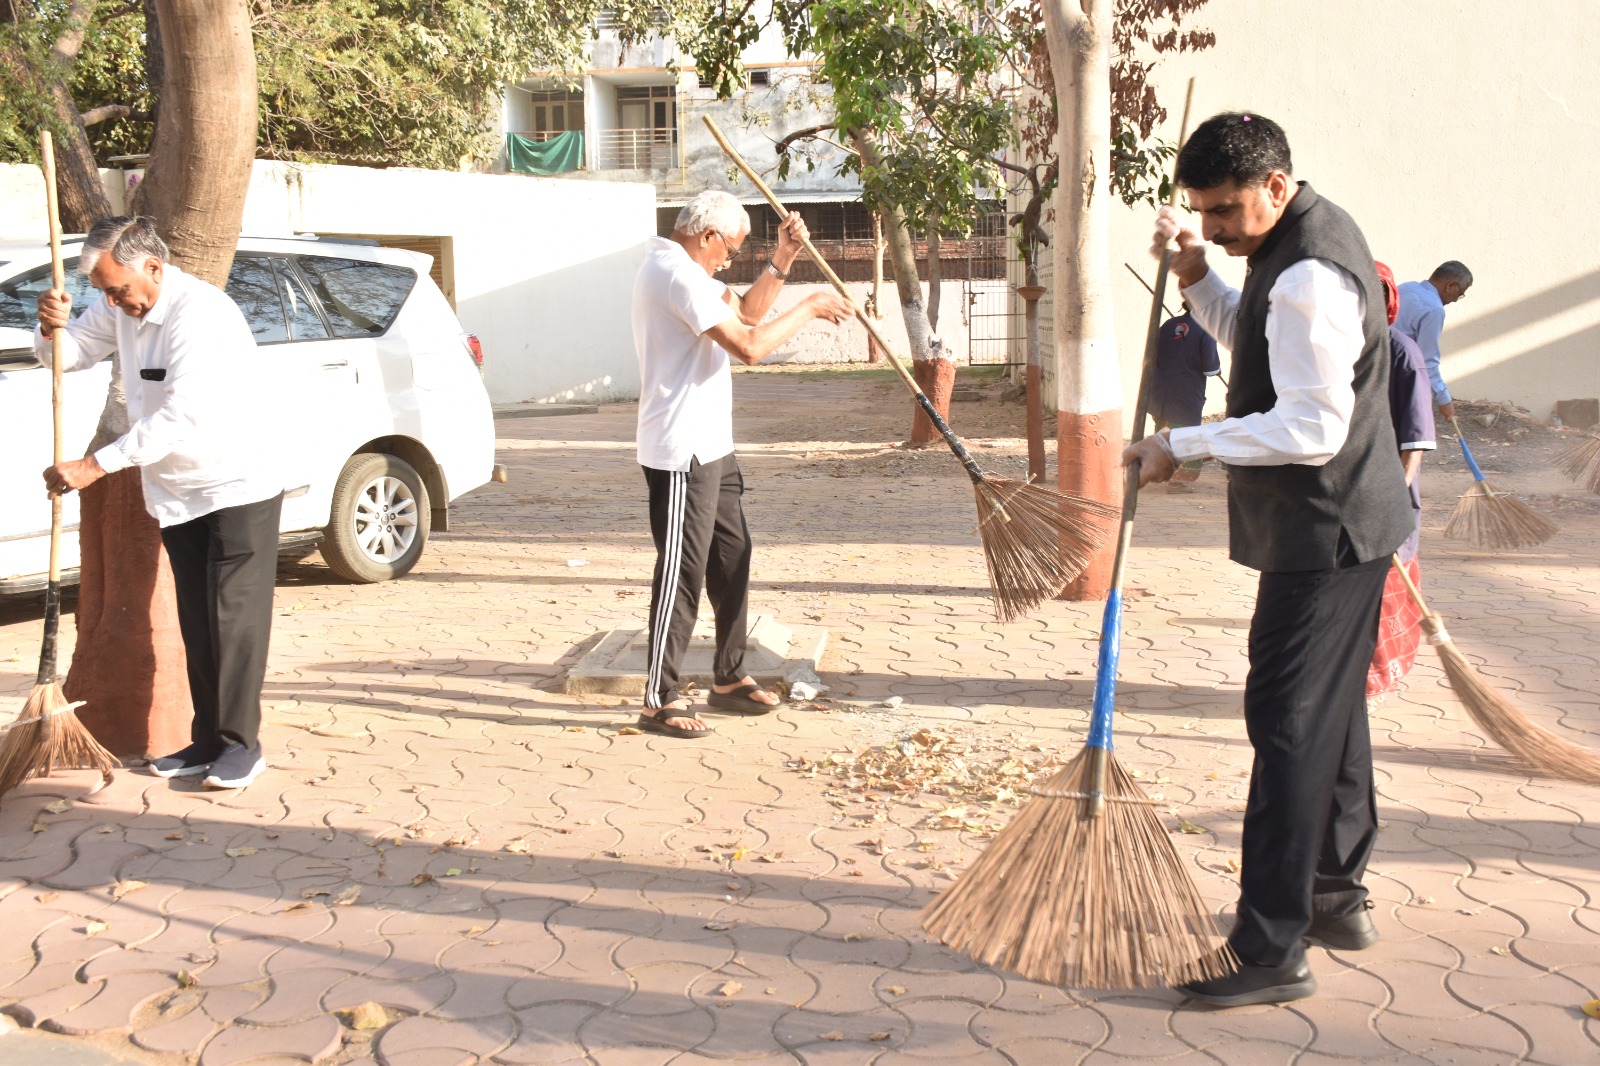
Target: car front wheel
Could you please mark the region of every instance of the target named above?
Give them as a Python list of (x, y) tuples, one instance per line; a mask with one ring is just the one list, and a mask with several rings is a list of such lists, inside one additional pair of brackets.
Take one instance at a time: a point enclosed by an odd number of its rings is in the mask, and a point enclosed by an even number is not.
[(321, 548), (325, 561), (340, 576), (356, 583), (373, 583), (401, 577), (412, 569), (423, 551), (430, 529), (431, 510), (426, 488), (414, 467), (394, 456), (375, 452), (353, 455), (338, 478), (333, 495), (331, 521)]

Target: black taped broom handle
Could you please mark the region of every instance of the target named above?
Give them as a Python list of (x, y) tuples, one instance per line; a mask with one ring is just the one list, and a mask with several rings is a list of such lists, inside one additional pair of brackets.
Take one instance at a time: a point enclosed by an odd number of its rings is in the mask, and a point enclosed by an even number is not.
[[(919, 407), (942, 436), (952, 451), (966, 468), (974, 483), (982, 481), (985, 473), (895, 354), (871, 320), (855, 302), (843, 283), (807, 238), (802, 238), (802, 246), (828, 281), (850, 302), (856, 317), (883, 352), (901, 379), (912, 392)], [(725, 137), (710, 115), (703, 115), (703, 121), (724, 152), (755, 186), (783, 221), (789, 214), (770, 189)]]
[[(62, 496), (52, 493), (52, 515), (50, 539), (48, 584), (46, 593), (44, 630), (37, 684), (44, 685), (55, 683), (57, 673), (57, 652), (60, 609), (60, 544), (62, 528)], [(53, 289), (64, 289), (65, 275), (61, 247), (61, 231), (52, 134), (48, 130), (40, 132), (41, 160), (46, 191)], [(52, 330), (52, 389), (53, 465), (59, 465), (63, 460), (62, 366), (64, 355), (62, 329)]]

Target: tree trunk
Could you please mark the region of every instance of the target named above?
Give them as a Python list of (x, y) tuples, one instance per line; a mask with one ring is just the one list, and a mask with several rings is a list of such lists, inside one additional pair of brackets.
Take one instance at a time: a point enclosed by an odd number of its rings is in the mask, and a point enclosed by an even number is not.
[[(49, 70), (37, 73), (46, 82), (41, 87), (50, 99), (50, 117), (54, 119), (59, 208), (64, 232), (84, 232), (96, 220), (114, 212), (102, 185), (85, 126), (67, 85), (81, 48), (87, 25), (97, 6), (95, 0), (77, 0), (68, 7), (62, 29), (53, 45)], [(12, 6), (0, 22), (16, 22), (17, 11)]]
[[(116, 754), (145, 755), (172, 751), (186, 743), (192, 713), (170, 571), (154, 520), (146, 514), (136, 471), (108, 476), (84, 494), (80, 539), (83, 549), (78, 641), (67, 685), (74, 698), (88, 700), (82, 718)], [(179, 59), (168, 68), (148, 178), (139, 191), (142, 209), (155, 216), (178, 266), (218, 285), (224, 284), (239, 235), (256, 134), (255, 58), (244, 0), (156, 0), (163, 52)], [(110, 401), (100, 431), (113, 437), (126, 429), (126, 413), (119, 430)]]
[(173, 261), (186, 271), (219, 286), (224, 284), (236, 247), (253, 160), (257, 123), (256, 65), (246, 0), (156, 0), (162, 54), (177, 60), (167, 65), (150, 164), (140, 191), (141, 208), (153, 217), (171, 249)]
[(942, 275), (941, 236), (938, 217), (934, 215), (930, 220), (927, 233), (928, 291), (927, 302), (929, 323), (933, 329), (937, 331), (942, 292)]
[[(186, 673), (186, 658), (178, 631), (173, 580), (156, 521), (145, 510), (141, 476), (136, 468), (108, 475), (82, 491), (80, 527), (80, 568), (76, 646), (64, 689), (69, 699), (86, 701), (78, 716), (99, 742), (117, 756), (155, 757), (185, 746), (192, 712)], [(86, 455), (127, 433), (129, 421), (119, 362), (114, 359), (106, 404)]]
[[(876, 322), (882, 321), (881, 298), (884, 276), (883, 272), (885, 243), (881, 213), (875, 210), (872, 214), (873, 228), (873, 269), (872, 288), (865, 308), (869, 316)], [(876, 364), (881, 360), (882, 354), (876, 341), (869, 333), (868, 340), (868, 362)]]
[[(1109, 188), (1111, 131), (1110, 54), (1114, 0), (1044, 0), (1042, 7), (1057, 95), (1060, 178), (1056, 193), (1056, 230), (1053, 239), (1058, 420), (1058, 486), (1062, 491), (1114, 503), (1121, 499), (1122, 395), (1112, 312), (1109, 261)], [(1114, 545), (1107, 545), (1095, 562), (1063, 592), (1063, 599), (1101, 600), (1109, 589)]]
[[(911, 235), (899, 213), (886, 206), (881, 212), (885, 239), (891, 259), (910, 349), (913, 377), (941, 416), (947, 419), (956, 368), (930, 324), (924, 302)], [(923, 447), (943, 440), (926, 415), (916, 407), (910, 442), (913, 447)], [(852, 133), (851, 139), (865, 167), (880, 165), (877, 153), (864, 136)]]

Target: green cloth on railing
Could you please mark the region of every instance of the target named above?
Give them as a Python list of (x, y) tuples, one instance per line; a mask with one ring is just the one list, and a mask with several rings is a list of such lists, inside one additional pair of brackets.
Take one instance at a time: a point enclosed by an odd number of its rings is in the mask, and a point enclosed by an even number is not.
[(573, 130), (564, 132), (546, 141), (537, 141), (515, 133), (507, 134), (509, 169), (518, 173), (541, 175), (559, 174), (581, 169), (584, 161), (584, 137), (582, 131)]

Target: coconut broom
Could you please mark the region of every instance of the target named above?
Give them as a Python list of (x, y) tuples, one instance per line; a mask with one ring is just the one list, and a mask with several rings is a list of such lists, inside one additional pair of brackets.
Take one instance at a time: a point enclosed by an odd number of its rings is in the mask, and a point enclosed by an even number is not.
[[(807, 238), (802, 246), (831, 285), (853, 305), (855, 315), (884, 354), (919, 406), (963, 465), (974, 485), (979, 520), (978, 529), (987, 565), (995, 614), (1003, 622), (1018, 619), (1047, 599), (1055, 597), (1090, 564), (1107, 539), (1116, 510), (1102, 502), (1011, 479), (984, 471), (915, 381), (878, 330)], [(725, 137), (710, 116), (702, 116), (707, 127), (728, 157), (750, 179), (782, 221), (789, 212)]]
[(1487, 684), (1453, 643), (1439, 616), (1429, 610), (1418, 589), (1396, 555), (1393, 565), (1422, 616), (1421, 624), (1430, 644), (1435, 647), (1450, 686), (1474, 722), (1487, 733), (1494, 742), (1535, 770), (1566, 779), (1600, 785), (1600, 754), (1567, 740), (1528, 719), (1521, 710)]
[[(52, 521), (42, 649), (36, 682), (18, 718), (0, 742), (0, 797), (33, 775), (47, 776), (56, 769), (96, 769), (108, 777), (119, 761), (89, 733), (73, 712), (83, 703), (68, 702), (59, 685), (57, 675), (57, 640), (60, 617), (60, 542), (62, 526), (62, 503), (60, 495), (52, 495)], [(52, 284), (57, 291), (65, 287), (52, 135), (47, 131), (41, 133), (41, 151), (46, 191), (52, 264)], [(60, 464), (63, 459), (62, 377), (63, 350), (61, 330), (56, 329), (52, 337), (53, 463)]]
[(1494, 550), (1534, 547), (1550, 539), (1560, 529), (1554, 522), (1512, 494), (1495, 490), (1486, 480), (1456, 422), (1452, 420), (1463, 456), (1475, 479), (1473, 487), (1460, 497), (1444, 531), (1447, 537), (1469, 543), (1476, 547)]
[(1579, 440), (1562, 451), (1556, 459), (1562, 472), (1582, 487), (1593, 493), (1600, 494), (1600, 435), (1591, 432), (1583, 435)]
[[(1084, 749), (1068, 766), (1033, 791), (1034, 795), (963, 876), (924, 910), (921, 924), (935, 939), (986, 964), (999, 966), (1034, 980), (1088, 988), (1122, 988), (1173, 985), (1227, 975), (1237, 965), (1231, 950), (1222, 944), (1212, 916), (1147, 795), (1112, 757), (1112, 722), (1121, 630), (1122, 585), (1137, 503), (1140, 470), (1135, 463), (1125, 470), (1124, 500), (1110, 592), (1105, 607), (1090, 728)], [(1144, 438), (1150, 382), (1155, 361), (1170, 253), (1163, 251), (1155, 282), (1132, 440)], [(1181, 125), (1186, 133), (1192, 79)]]

